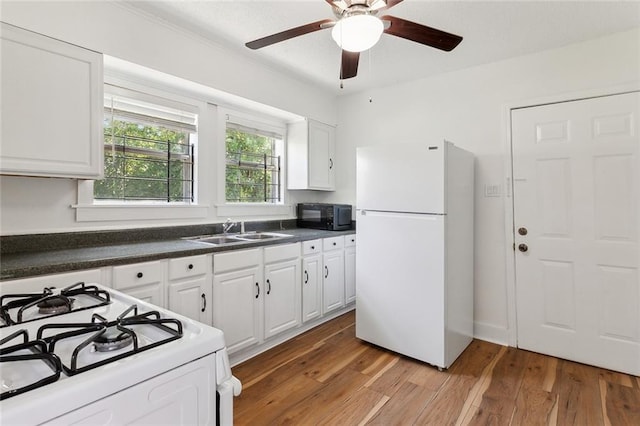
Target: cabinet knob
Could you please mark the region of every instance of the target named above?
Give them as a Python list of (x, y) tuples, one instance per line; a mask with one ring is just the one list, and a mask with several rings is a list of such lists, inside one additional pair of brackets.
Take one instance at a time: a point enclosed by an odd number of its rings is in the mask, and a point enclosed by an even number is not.
[(311, 246), (311, 249), (314, 250), (315, 250), (315, 246)]
[(194, 266), (192, 265), (194, 264), (189, 264), (188, 267), (189, 270), (192, 270)]
[(335, 242), (333, 242), (333, 246), (336, 246), (338, 244)]
[(143, 273), (142, 272), (138, 272), (136, 276), (138, 277), (136, 278), (141, 278), (143, 277)]

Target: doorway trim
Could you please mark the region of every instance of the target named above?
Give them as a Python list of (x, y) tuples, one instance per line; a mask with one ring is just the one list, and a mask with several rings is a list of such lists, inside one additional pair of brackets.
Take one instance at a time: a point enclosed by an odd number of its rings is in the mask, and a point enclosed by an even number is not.
[(508, 102), (503, 105), (503, 138), (505, 181), (504, 211), (505, 261), (506, 268), (505, 275), (507, 298), (507, 325), (506, 336), (508, 346), (518, 347), (517, 324), (515, 252), (515, 224), (513, 190), (512, 121), (511, 115), (513, 110), (534, 107), (551, 104), (575, 101), (594, 98), (636, 92), (640, 91), (640, 80), (626, 84), (602, 88), (584, 90), (536, 98), (523, 99), (518, 101)]

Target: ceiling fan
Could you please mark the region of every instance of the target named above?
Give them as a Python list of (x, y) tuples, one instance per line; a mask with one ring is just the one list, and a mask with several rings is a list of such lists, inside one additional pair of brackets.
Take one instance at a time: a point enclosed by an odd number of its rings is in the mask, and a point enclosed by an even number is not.
[(378, 17), (379, 13), (400, 3), (404, 0), (324, 0), (331, 5), (337, 20), (326, 19), (293, 28), (246, 43), (247, 48), (258, 49), (296, 37), (324, 29), (332, 28), (332, 37), (341, 48), (342, 52), (340, 76), (340, 80), (355, 77), (357, 73), (360, 52), (367, 50), (376, 44), (382, 33), (388, 34), (446, 51), (451, 51), (462, 41), (462, 37), (433, 28), (392, 16), (386, 15)]

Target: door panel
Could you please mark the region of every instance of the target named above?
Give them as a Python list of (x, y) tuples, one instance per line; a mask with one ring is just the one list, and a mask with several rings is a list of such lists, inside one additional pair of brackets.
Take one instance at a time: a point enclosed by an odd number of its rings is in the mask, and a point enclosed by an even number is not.
[[(640, 94), (632, 93), (520, 109), (512, 111), (515, 240), (516, 254), (516, 288), (518, 347), (633, 374), (640, 375), (640, 284), (638, 279), (639, 179), (640, 162), (638, 155), (640, 139), (638, 135)], [(526, 233), (517, 232), (526, 227)]]

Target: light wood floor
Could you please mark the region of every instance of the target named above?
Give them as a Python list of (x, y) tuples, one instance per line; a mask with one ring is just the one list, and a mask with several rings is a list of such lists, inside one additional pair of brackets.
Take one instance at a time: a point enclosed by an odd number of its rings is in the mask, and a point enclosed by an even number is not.
[(640, 378), (558, 359), (534, 353), (475, 340), (448, 371), (440, 372), (435, 368), (355, 339), (354, 313), (350, 312), (233, 368), (233, 374), (243, 382), (243, 391), (234, 404), (234, 420), (237, 425), (354, 425), (363, 424), (396, 425), (430, 424), (435, 425), (580, 425), (640, 425)]

